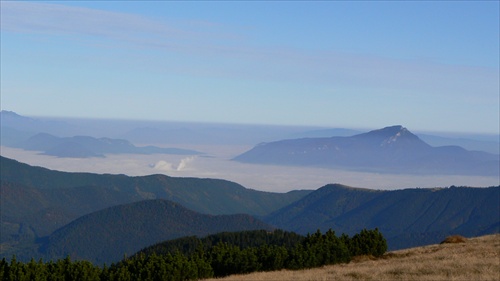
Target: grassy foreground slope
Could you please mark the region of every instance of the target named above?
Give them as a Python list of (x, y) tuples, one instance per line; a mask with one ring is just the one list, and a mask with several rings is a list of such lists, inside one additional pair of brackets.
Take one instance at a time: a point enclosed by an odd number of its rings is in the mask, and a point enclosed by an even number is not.
[[(500, 234), (495, 234), (467, 239), (466, 243), (438, 244), (389, 252), (379, 258), (367, 257), (358, 257), (348, 264), (341, 264), (306, 270), (300, 270), (294, 271), (286, 270), (270, 272), (262, 272), (245, 275), (235, 275), (215, 280), (222, 281), (236, 280), (240, 281), (281, 280), (309, 281), (316, 280), (404, 280), (412, 281), (431, 280), (435, 281), (446, 280), (500, 280)], [(216, 279), (209, 279), (205, 281), (212, 281)]]

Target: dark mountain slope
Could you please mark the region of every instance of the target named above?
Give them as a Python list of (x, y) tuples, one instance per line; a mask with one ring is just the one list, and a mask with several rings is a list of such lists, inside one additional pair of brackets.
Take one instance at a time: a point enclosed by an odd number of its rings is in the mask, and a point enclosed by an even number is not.
[(88, 173), (75, 173), (61, 172), (41, 167), (33, 166), (19, 162), (15, 160), (0, 156), (0, 174), (2, 181), (22, 184), (28, 187), (32, 187), (38, 189), (52, 189), (73, 187), (91, 185), (94, 183), (102, 183), (105, 187), (113, 188), (116, 186), (120, 186), (127, 181), (128, 177), (124, 175), (114, 175), (104, 174), (104, 175)]
[(0, 256), (11, 256), (27, 249), (28, 254), (33, 248), (35, 239), (48, 235), (57, 229), (84, 215), (116, 205), (140, 201), (146, 199), (169, 199), (197, 212), (214, 215), (225, 214), (248, 214), (262, 216), (287, 205), (310, 193), (312, 191), (296, 191), (285, 193), (264, 192), (247, 189), (235, 183), (223, 180), (188, 178), (174, 178), (162, 175), (155, 175), (140, 177), (130, 177), (122, 175), (59, 172), (39, 167), (34, 167), (0, 156), (0, 204), (0, 221), (1, 241)]
[[(1, 240), (3, 242), (10, 240), (12, 236), (17, 235), (21, 225), (27, 225), (31, 229), (33, 237), (32, 238), (45, 236), (51, 233), (56, 229), (83, 215), (112, 206), (142, 200), (144, 199), (139, 195), (129, 194), (111, 189), (93, 186), (84, 186), (72, 188), (46, 189), (38, 189), (31, 187), (27, 187), (19, 184), (2, 181), (0, 185), (2, 211), (0, 215), (2, 235)], [(6, 230), (11, 228), (11, 232)]]
[(444, 236), (452, 234), (459, 234), (467, 236), (473, 236), (499, 232), (500, 212), (500, 186), (487, 188), (475, 188), (457, 187), (438, 189), (409, 189), (389, 191), (379, 191), (351, 188), (339, 185), (327, 185), (310, 194), (302, 199), (267, 216), (265, 221), (280, 228), (304, 234), (319, 229), (325, 231), (330, 228), (339, 233), (353, 234), (364, 228), (379, 228), (386, 238), (391, 249), (403, 248), (431, 243), (438, 243)]
[(40, 249), (42, 253), (53, 258), (63, 258), (68, 255), (75, 259), (85, 259), (99, 264), (115, 262), (123, 258), (124, 254), (132, 254), (145, 247), (163, 241), (191, 235), (202, 236), (227, 231), (237, 231), (262, 229), (271, 230), (272, 227), (248, 215), (224, 215), (216, 216), (199, 214), (170, 201), (162, 200), (148, 200), (109, 208), (82, 217), (55, 232), (46, 239)]
[(338, 217), (359, 207), (380, 195), (380, 191), (352, 188), (344, 185), (336, 184), (332, 184), (323, 187), (313, 192), (301, 199), (267, 216), (265, 220), (266, 221), (281, 228), (304, 234), (315, 232), (321, 226), (323, 222)]
[(499, 156), (483, 152), (469, 151), (456, 146), (432, 147), (424, 142), (405, 128), (401, 126), (393, 126), (348, 137), (312, 138), (292, 139), (261, 144), (233, 159), (237, 161), (252, 163), (285, 165), (312, 166), (391, 173), (429, 174), (453, 174), (476, 175), (498, 176), (500, 172)]
[(121, 175), (82, 173), (72, 173), (56, 171), (40, 167), (35, 167), (10, 159), (0, 156), (0, 175), (3, 182), (10, 182), (37, 189), (61, 189), (91, 186), (98, 189), (109, 189), (120, 193), (132, 202), (138, 199), (167, 199), (179, 203), (198, 212), (212, 214), (224, 214), (245, 213), (259, 215), (264, 215), (295, 201), (312, 192), (308, 190), (281, 193), (265, 192), (247, 189), (236, 183), (224, 180), (191, 178), (176, 178), (163, 175), (156, 175), (133, 177)]

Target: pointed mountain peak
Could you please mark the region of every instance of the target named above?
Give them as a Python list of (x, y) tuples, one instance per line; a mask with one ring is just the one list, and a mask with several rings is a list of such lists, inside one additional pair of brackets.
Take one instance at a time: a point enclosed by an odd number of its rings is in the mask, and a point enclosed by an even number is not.
[(410, 133), (406, 128), (400, 125), (393, 125), (395, 126), (390, 126), (382, 128), (382, 129), (371, 131), (372, 132), (376, 132), (389, 136), (394, 136), (398, 134)]
[(16, 112), (4, 110), (1, 110), (0, 113), (0, 117), (3, 121), (20, 120), (24, 120), (33, 121), (34, 119), (17, 114)]
[(2, 110), (0, 110), (0, 115), (3, 116), (14, 116), (18, 117), (16, 116), (20, 117), (21, 116), (16, 113), (12, 111)]
[(385, 127), (381, 129), (373, 130), (363, 134), (360, 135), (363, 135), (373, 137), (377, 137), (385, 139), (386, 138), (405, 136), (414, 136), (408, 129), (400, 125), (393, 125), (395, 126), (391, 126)]
[(412, 133), (406, 128), (400, 125), (395, 125), (372, 131), (362, 134), (356, 136), (360, 138), (373, 141), (381, 146), (392, 146), (396, 143), (400, 145), (405, 144), (407, 145), (411, 143), (414, 145), (425, 146), (429, 146), (424, 142), (417, 136)]

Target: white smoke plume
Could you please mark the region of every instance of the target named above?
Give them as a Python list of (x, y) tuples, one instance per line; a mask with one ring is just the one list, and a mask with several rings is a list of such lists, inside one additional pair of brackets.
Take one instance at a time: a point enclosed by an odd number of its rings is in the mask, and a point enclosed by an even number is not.
[(186, 169), (187, 165), (195, 159), (195, 157), (194, 156), (188, 157), (181, 159), (181, 160), (179, 163), (179, 164), (176, 169), (177, 171), (181, 171)]
[(153, 169), (164, 171), (171, 171), (175, 170), (173, 164), (163, 160), (161, 160), (156, 163), (157, 164), (151, 165)]
[(159, 161), (155, 164), (149, 165), (153, 168), (157, 170), (164, 171), (183, 171), (187, 169), (189, 163), (190, 163), (196, 158), (193, 156), (189, 156), (191, 157), (187, 157), (180, 160), (178, 165), (177, 166), (169, 162), (162, 160)]

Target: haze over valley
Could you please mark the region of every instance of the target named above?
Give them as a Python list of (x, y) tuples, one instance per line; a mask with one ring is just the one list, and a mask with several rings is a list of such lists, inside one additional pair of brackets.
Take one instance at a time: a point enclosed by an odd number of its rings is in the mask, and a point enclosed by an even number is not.
[[(332, 128), (223, 124), (214, 124), (105, 120), (65, 119), (52, 119), (21, 116), (12, 112), (2, 111), (2, 155), (26, 163), (62, 171), (124, 174), (135, 176), (159, 173), (179, 177), (194, 177), (227, 179), (241, 184), (248, 188), (259, 190), (282, 192), (299, 189), (315, 189), (328, 183), (342, 183), (347, 185), (378, 189), (396, 189), (416, 187), (431, 187), (457, 185), (480, 186), (498, 185), (498, 176), (493, 175), (447, 174), (421, 174), (402, 173), (398, 171), (370, 172), (335, 168), (307, 166), (250, 164), (233, 161), (235, 157), (249, 151), (259, 143), (277, 141), (284, 139), (319, 138), (339, 136), (344, 137), (361, 133), (363, 129), (336, 129)], [(127, 148), (153, 146), (168, 148), (173, 151), (169, 154), (159, 150), (148, 153), (131, 154), (130, 150), (110, 152), (100, 157), (97, 153), (85, 155), (62, 154), (58, 156), (48, 155), (40, 150), (36, 150), (33, 146), (44, 147), (53, 151), (63, 151), (52, 148), (54, 139), (71, 139), (79, 135), (88, 135), (87, 139), (93, 140), (92, 145), (98, 144), (98, 149), (103, 149), (99, 139), (103, 138), (119, 140), (123, 143), (134, 139), (136, 143), (128, 142)], [(491, 151), (495, 143), (495, 135), (461, 135), (453, 137), (443, 135), (439, 140), (449, 145), (472, 144), (471, 148), (478, 148)], [(40, 141), (40, 132), (53, 137), (49, 143), (46, 137)], [(75, 150), (81, 150), (80, 145), (74, 145)], [(16, 125), (18, 133), (12, 131)], [(148, 137), (153, 141), (147, 142)], [(145, 134), (146, 127), (149, 134)]]

